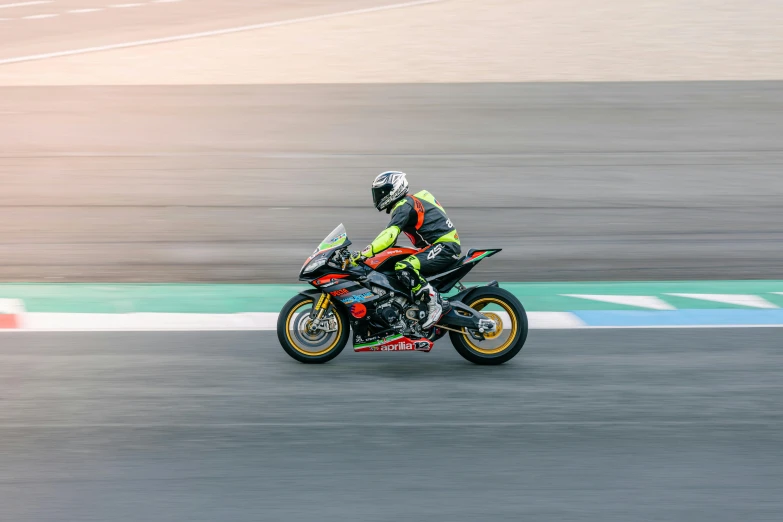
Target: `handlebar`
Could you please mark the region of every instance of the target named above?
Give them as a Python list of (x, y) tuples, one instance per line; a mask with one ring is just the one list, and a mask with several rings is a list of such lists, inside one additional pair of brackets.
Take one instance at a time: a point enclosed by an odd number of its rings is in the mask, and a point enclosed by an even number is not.
[(342, 271), (346, 269), (349, 263), (352, 255), (348, 252), (347, 248), (342, 248), (335, 252), (336, 261), (340, 262)]

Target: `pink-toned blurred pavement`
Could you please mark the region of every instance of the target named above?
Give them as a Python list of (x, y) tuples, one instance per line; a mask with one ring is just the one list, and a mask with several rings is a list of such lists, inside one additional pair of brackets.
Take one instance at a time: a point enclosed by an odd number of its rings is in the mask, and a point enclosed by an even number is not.
[(579, 0), (383, 0), (287, 1), (143, 0), (131, 3), (113, 3), (109, 0), (37, 0), (7, 4), (0, 12), (0, 85), (166, 85), (374, 83), (442, 83), (457, 82), (783, 80), (783, 34), (779, 29), (783, 6), (779, 0), (705, 0), (696, 3), (677, 0), (602, 0), (594, 2)]
[(0, 61), (25, 56), (60, 52), (65, 50), (106, 46), (127, 42), (168, 37), (172, 35), (213, 31), (233, 27), (329, 14), (393, 4), (394, 0), (331, 0), (327, 2), (293, 2), (286, 0), (148, 0), (78, 0), (26, 1), (0, 0)]

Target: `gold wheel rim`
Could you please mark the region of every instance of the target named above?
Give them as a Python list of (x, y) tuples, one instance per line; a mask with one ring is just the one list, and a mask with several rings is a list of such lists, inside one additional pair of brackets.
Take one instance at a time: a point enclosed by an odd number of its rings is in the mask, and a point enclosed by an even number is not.
[(337, 334), (334, 341), (326, 348), (320, 351), (316, 352), (307, 351), (300, 347), (294, 340), (291, 335), (291, 320), (294, 315), (299, 309), (308, 304), (313, 303), (313, 300), (304, 300), (292, 308), (286, 319), (286, 335), (290, 344), (295, 350), (303, 355), (310, 357), (318, 357), (326, 354), (335, 348), (339, 342), (341, 336), (342, 326), (340, 315), (335, 310), (335, 316), (337, 320), (338, 326)]
[[(495, 355), (504, 351), (512, 344), (516, 336), (518, 329), (518, 322), (515, 313), (508, 304), (497, 298), (489, 297), (480, 299), (469, 305), (474, 310), (480, 311), (489, 304), (495, 304), (501, 307), (509, 315), (511, 324), (511, 330), (508, 338), (500, 347), (488, 349), (480, 347), (467, 331), (467, 329), (463, 327), (465, 341), (472, 350), (484, 355)], [(490, 340), (499, 336), (504, 330), (500, 316), (492, 311), (485, 314), (485, 316), (495, 321), (499, 328), (499, 330), (490, 334), (485, 334), (485, 339)]]

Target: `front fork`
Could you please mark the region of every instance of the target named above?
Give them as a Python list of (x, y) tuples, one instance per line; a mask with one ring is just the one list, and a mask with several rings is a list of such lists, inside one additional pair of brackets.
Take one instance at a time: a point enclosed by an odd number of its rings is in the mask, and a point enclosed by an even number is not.
[(307, 328), (307, 330), (310, 335), (314, 335), (320, 327), (323, 317), (331, 302), (331, 295), (327, 293), (322, 293), (311, 312), (311, 321)]

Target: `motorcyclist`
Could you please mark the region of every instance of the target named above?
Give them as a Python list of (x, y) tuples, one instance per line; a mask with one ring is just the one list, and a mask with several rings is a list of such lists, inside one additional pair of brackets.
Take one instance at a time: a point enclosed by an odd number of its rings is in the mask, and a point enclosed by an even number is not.
[(378, 211), (386, 210), (387, 214), (392, 214), (388, 227), (380, 233), (373, 242), (360, 252), (355, 252), (352, 257), (354, 263), (361, 259), (368, 259), (394, 245), (401, 231), (407, 235), (414, 247), (420, 249), (419, 253), (410, 256), (395, 264), (395, 272), (398, 280), (418, 297), (424, 297), (428, 307), (428, 316), (422, 327), (427, 330), (439, 320), (443, 312), (443, 302), (439, 294), (426, 280), (424, 276), (433, 275), (444, 271), (454, 266), (461, 253), (459, 236), (453, 224), (448, 217), (444, 209), (431, 193), (425, 190), (418, 192), (414, 195), (408, 195), (409, 187), (405, 173), (397, 171), (386, 171), (377, 176), (372, 185), (373, 202)]

